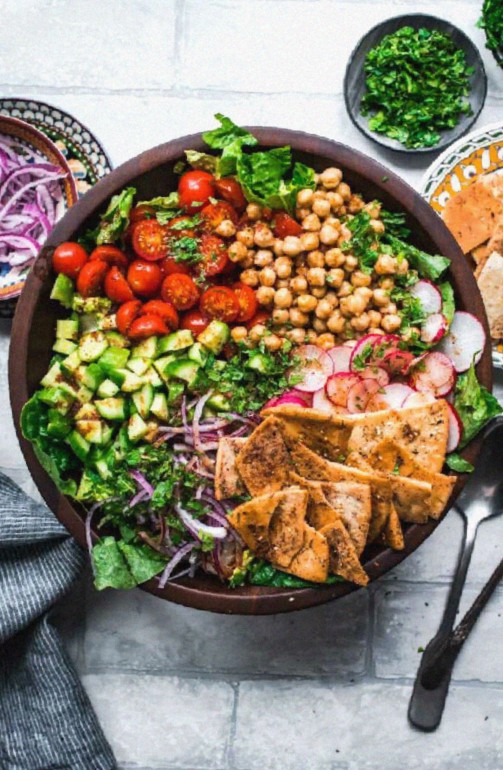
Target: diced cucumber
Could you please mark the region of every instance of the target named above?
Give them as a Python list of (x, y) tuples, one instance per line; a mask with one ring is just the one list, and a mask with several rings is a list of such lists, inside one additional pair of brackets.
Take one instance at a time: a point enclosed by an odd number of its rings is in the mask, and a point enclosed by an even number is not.
[(72, 305), (73, 309), (78, 313), (104, 315), (108, 314), (112, 305), (112, 301), (105, 297), (94, 297), (84, 298), (78, 294), (74, 295)]
[(108, 331), (104, 333), (109, 346), (119, 348), (128, 348), (130, 344), (126, 337), (125, 337), (116, 331)]
[(113, 474), (107, 463), (105, 459), (101, 458), (96, 460), (94, 464), (98, 473), (103, 480), (107, 480)]
[(66, 339), (57, 339), (52, 348), (54, 351), (63, 355), (67, 356), (74, 352), (77, 348), (76, 343)]
[(104, 399), (94, 401), (98, 414), (105, 419), (114, 421), (117, 420), (122, 420), (126, 419), (126, 402), (124, 398), (120, 397), (112, 397)]
[(102, 438), (101, 445), (105, 447), (112, 441), (113, 435), (113, 427), (105, 423), (102, 430)]
[(194, 341), (192, 333), (190, 330), (182, 329), (159, 339), (157, 345), (157, 356), (161, 356), (167, 353), (183, 350), (191, 346)]
[(113, 370), (124, 369), (128, 361), (130, 355), (130, 351), (126, 349), (112, 346), (107, 349), (99, 358), (98, 363), (105, 373), (109, 375), (110, 371)]
[(147, 431), (143, 438), (144, 438), (144, 441), (152, 442), (157, 438), (159, 426), (156, 420), (149, 420), (147, 424)]
[(79, 316), (79, 325), (80, 333), (83, 334), (99, 330), (100, 328), (100, 320), (95, 313), (85, 313)]
[(105, 379), (99, 386), (97, 390), (97, 395), (101, 398), (109, 398), (113, 397), (118, 393), (120, 389), (113, 381), (109, 379)]
[(78, 389), (76, 393), (76, 397), (79, 402), (84, 403), (90, 402), (94, 395), (93, 391), (82, 384)]
[(71, 319), (62, 319), (58, 320), (57, 319), (56, 336), (57, 339), (62, 339), (74, 341), (78, 340), (79, 326), (78, 321)]
[(81, 479), (78, 490), (77, 489), (76, 499), (81, 500), (89, 500), (87, 499), (95, 500), (95, 483), (94, 479), (90, 476), (86, 470), (84, 470)]
[(128, 437), (131, 442), (136, 442), (143, 438), (147, 433), (149, 429), (147, 424), (139, 414), (135, 414), (130, 417), (128, 424)]
[(154, 361), (154, 366), (157, 371), (163, 380), (167, 380), (169, 376), (166, 370), (169, 365), (173, 362), (177, 360), (176, 356), (172, 353), (171, 355), (165, 356)]
[(108, 343), (104, 334), (100, 331), (94, 331), (83, 335), (79, 341), (79, 353), (82, 361), (86, 362), (97, 361), (108, 348)]
[(98, 387), (105, 378), (105, 374), (98, 363), (92, 363), (88, 365), (80, 365), (74, 374), (74, 377), (78, 382), (91, 390), (96, 391)]
[(49, 435), (59, 439), (63, 439), (72, 431), (72, 422), (70, 418), (64, 416), (56, 409), (48, 409), (48, 418), (47, 431)]
[(156, 370), (152, 366), (143, 376), (144, 381), (150, 383), (155, 388), (160, 388), (164, 385), (163, 381)]
[(215, 393), (207, 400), (206, 405), (213, 410), (217, 412), (226, 412), (230, 411), (230, 404), (228, 399), (224, 395), (219, 393)]
[(165, 372), (168, 376), (183, 380), (189, 384), (189, 385), (195, 381), (199, 371), (199, 366), (193, 361), (187, 358), (182, 358), (171, 362), (165, 367)]
[(101, 420), (80, 420), (75, 422), (75, 427), (78, 433), (88, 442), (92, 444), (101, 444), (103, 435), (103, 424)]
[(69, 435), (67, 440), (71, 448), (77, 457), (81, 460), (85, 460), (89, 452), (91, 447), (90, 443), (83, 438), (75, 429)]
[(139, 357), (137, 358), (132, 358), (126, 363), (127, 368), (131, 370), (136, 375), (142, 377), (149, 368), (151, 364), (151, 360), (146, 358)]
[(66, 308), (71, 308), (74, 296), (74, 285), (72, 280), (67, 276), (60, 272), (57, 277), (53, 286), (50, 296), (51, 299), (58, 301)]
[(62, 371), (62, 367), (60, 363), (56, 361), (50, 368), (46, 375), (42, 378), (41, 383), (42, 387), (49, 388), (58, 385), (61, 379)]
[(74, 374), (74, 373), (82, 363), (81, 360), (80, 354), (78, 349), (75, 350), (61, 362), (61, 371), (65, 374), (70, 376)]
[(185, 390), (185, 383), (178, 380), (173, 380), (167, 384), (168, 396), (168, 405), (177, 405), (182, 397)]
[(187, 354), (189, 359), (201, 366), (205, 365), (207, 361), (209, 356), (208, 351), (200, 342), (196, 342), (189, 349)]
[[(100, 329), (106, 332), (113, 331), (115, 332), (117, 330), (116, 313), (110, 313), (102, 318), (100, 322)], [(114, 344), (111, 341), (110, 344)]]
[(72, 403), (75, 397), (71, 396), (58, 386), (52, 387), (43, 389), (38, 391), (38, 398), (44, 403), (56, 409), (59, 413), (64, 415), (69, 411), (71, 403)]
[(224, 346), (228, 341), (230, 337), (230, 331), (228, 325), (223, 322), (216, 320), (212, 320), (206, 329), (204, 330), (198, 335), (197, 340), (216, 355), (221, 352)]
[(99, 420), (100, 416), (94, 403), (89, 402), (83, 404), (75, 415), (75, 421), (86, 420)]
[(154, 359), (156, 356), (157, 347), (158, 343), (158, 339), (156, 336), (152, 336), (138, 343), (132, 350), (132, 358), (141, 358)]
[(63, 380), (59, 382), (57, 387), (62, 391), (68, 399), (73, 400), (78, 399), (78, 389), (73, 385)]
[(268, 358), (263, 353), (257, 352), (249, 358), (246, 364), (247, 368), (257, 371), (263, 374), (268, 374), (270, 367), (270, 362)]
[(124, 373), (124, 379), (121, 385), (121, 390), (127, 393), (131, 393), (137, 391), (142, 387), (144, 383), (143, 379), (139, 377), (131, 371), (125, 369), (123, 370), (119, 370), (120, 373)]
[(154, 398), (154, 390), (151, 384), (147, 383), (137, 392), (133, 393), (132, 398), (134, 404), (140, 416), (144, 419), (148, 417)]
[(156, 393), (153, 399), (150, 409), (151, 413), (153, 414), (162, 421), (167, 421), (169, 416), (168, 404), (166, 396), (164, 393)]

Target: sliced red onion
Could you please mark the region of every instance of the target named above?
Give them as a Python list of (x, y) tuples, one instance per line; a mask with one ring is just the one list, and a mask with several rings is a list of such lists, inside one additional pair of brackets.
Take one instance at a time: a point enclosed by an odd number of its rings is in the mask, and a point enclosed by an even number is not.
[(211, 390), (204, 395), (200, 398), (196, 404), (194, 409), (194, 413), (192, 423), (192, 428), (194, 444), (195, 449), (199, 451), (205, 451), (200, 449), (201, 446), (199, 425), (200, 421), (207, 400), (213, 395)]
[(167, 564), (162, 574), (159, 579), (159, 588), (163, 589), (172, 574), (174, 569), (177, 565), (180, 562), (191, 552), (196, 545), (193, 541), (180, 547)]
[(151, 498), (154, 492), (154, 488), (147, 480), (143, 475), (143, 474), (136, 470), (130, 471), (130, 475), (137, 483), (147, 494), (149, 499)]
[(175, 511), (184, 525), (191, 534), (199, 540), (200, 540), (200, 533), (202, 533), (213, 537), (216, 539), (223, 539), (228, 535), (226, 527), (214, 527), (206, 524), (195, 518), (179, 504), (174, 506)]
[(148, 498), (147, 494), (145, 490), (142, 489), (136, 493), (131, 499), (129, 503), (129, 507), (132, 508), (139, 504), (139, 503), (143, 502)]

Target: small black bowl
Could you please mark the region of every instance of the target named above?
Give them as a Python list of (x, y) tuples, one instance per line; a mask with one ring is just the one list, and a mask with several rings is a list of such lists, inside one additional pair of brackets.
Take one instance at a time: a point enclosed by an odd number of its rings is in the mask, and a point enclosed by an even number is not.
[[(359, 42), (349, 58), (344, 80), (344, 96), (347, 111), (354, 125), (366, 136), (386, 148), (406, 153), (426, 153), (437, 152), (445, 148), (467, 132), (476, 120), (482, 110), (487, 92), (487, 79), (482, 59), (478, 50), (465, 33), (449, 22), (433, 16), (421, 14), (410, 14), (392, 18), (372, 28)], [(472, 115), (462, 115), (458, 124), (453, 128), (442, 132), (440, 141), (434, 147), (416, 148), (407, 148), (399, 142), (369, 129), (368, 121), (370, 116), (363, 116), (360, 111), (361, 100), (366, 90), (364, 64), (368, 52), (381, 41), (384, 36), (395, 32), (406, 25), (415, 28), (436, 29), (451, 36), (456, 46), (465, 52), (467, 65), (473, 67), (474, 71), (470, 79), (470, 92), (468, 97), (472, 110)]]

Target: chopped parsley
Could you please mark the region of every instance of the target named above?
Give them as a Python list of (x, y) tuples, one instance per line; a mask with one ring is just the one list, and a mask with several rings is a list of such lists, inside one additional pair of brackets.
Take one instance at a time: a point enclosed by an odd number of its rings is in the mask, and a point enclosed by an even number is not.
[(169, 238), (169, 244), (170, 256), (177, 262), (185, 262), (191, 264), (195, 264), (204, 259), (204, 255), (200, 252), (200, 242), (197, 238), (189, 236), (183, 236), (179, 238), (175, 237)]
[(503, 67), (503, 14), (501, 0), (484, 0), (482, 11), (482, 15), (477, 25), (485, 30), (486, 38), (486, 47), (494, 53), (499, 64)]

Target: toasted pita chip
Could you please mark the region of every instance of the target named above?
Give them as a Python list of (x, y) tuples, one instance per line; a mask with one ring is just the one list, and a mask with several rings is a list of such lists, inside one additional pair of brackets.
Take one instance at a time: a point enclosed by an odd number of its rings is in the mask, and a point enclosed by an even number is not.
[(275, 493), (256, 497), (249, 501), (237, 507), (227, 516), (231, 525), (240, 535), (249, 549), (257, 556), (261, 558), (266, 558), (270, 546), (269, 539), (269, 527), (272, 516), (281, 499), (281, 493)]
[(403, 533), (399, 517), (393, 506), (381, 536), (385, 544), (396, 550), (403, 550), (404, 546), (404, 542)]
[(318, 454), (331, 460), (341, 461), (345, 456), (352, 425), (348, 425), (347, 421), (316, 410), (287, 404), (263, 410), (262, 415), (273, 415), (281, 421), (284, 438), (288, 448), (294, 446), (300, 441)]
[(298, 487), (289, 487), (276, 494), (277, 505), (271, 517), (269, 525), (269, 549), (267, 558), (273, 563), (282, 569), (288, 569), (294, 558), (303, 548), (305, 537), (305, 520), (308, 497), (308, 492)]
[(329, 548), (327, 540), (324, 536), (305, 523), (304, 527), (305, 537), (303, 547), (293, 559), (286, 571), (302, 579), (314, 582), (326, 582), (329, 572)]
[(237, 468), (236, 460), (239, 453), (246, 443), (247, 438), (233, 438), (223, 437), (219, 441), (216, 460), (215, 479), (215, 496), (217, 500), (225, 499), (243, 494), (246, 490)]
[(340, 521), (336, 521), (327, 525), (319, 531), (326, 539), (328, 543), (330, 557), (329, 568), (331, 573), (336, 574), (351, 582), (364, 586), (368, 584), (368, 578), (359, 561), (357, 553), (345, 527)]
[(443, 399), (419, 407), (376, 412), (363, 415), (355, 424), (348, 443), (348, 453), (359, 454), (366, 462), (376, 446), (386, 439), (393, 440), (397, 445), (405, 447), (420, 465), (434, 472), (441, 472), (445, 459), (448, 435), (448, 407)]
[(239, 453), (236, 462), (239, 474), (251, 495), (261, 495), (277, 491), (287, 484), (290, 461), (287, 449), (283, 438), (280, 421), (273, 417), (269, 417), (259, 426), (255, 430)]
[(466, 254), (490, 238), (498, 220), (503, 214), (503, 203), (496, 197), (488, 186), (479, 179), (474, 182), (449, 199), (442, 213), (442, 218), (458, 242), (464, 253)]
[(487, 315), (492, 339), (497, 340), (503, 338), (503, 256), (495, 251), (489, 257), (483, 267), (477, 280), (478, 284), (484, 303)]

